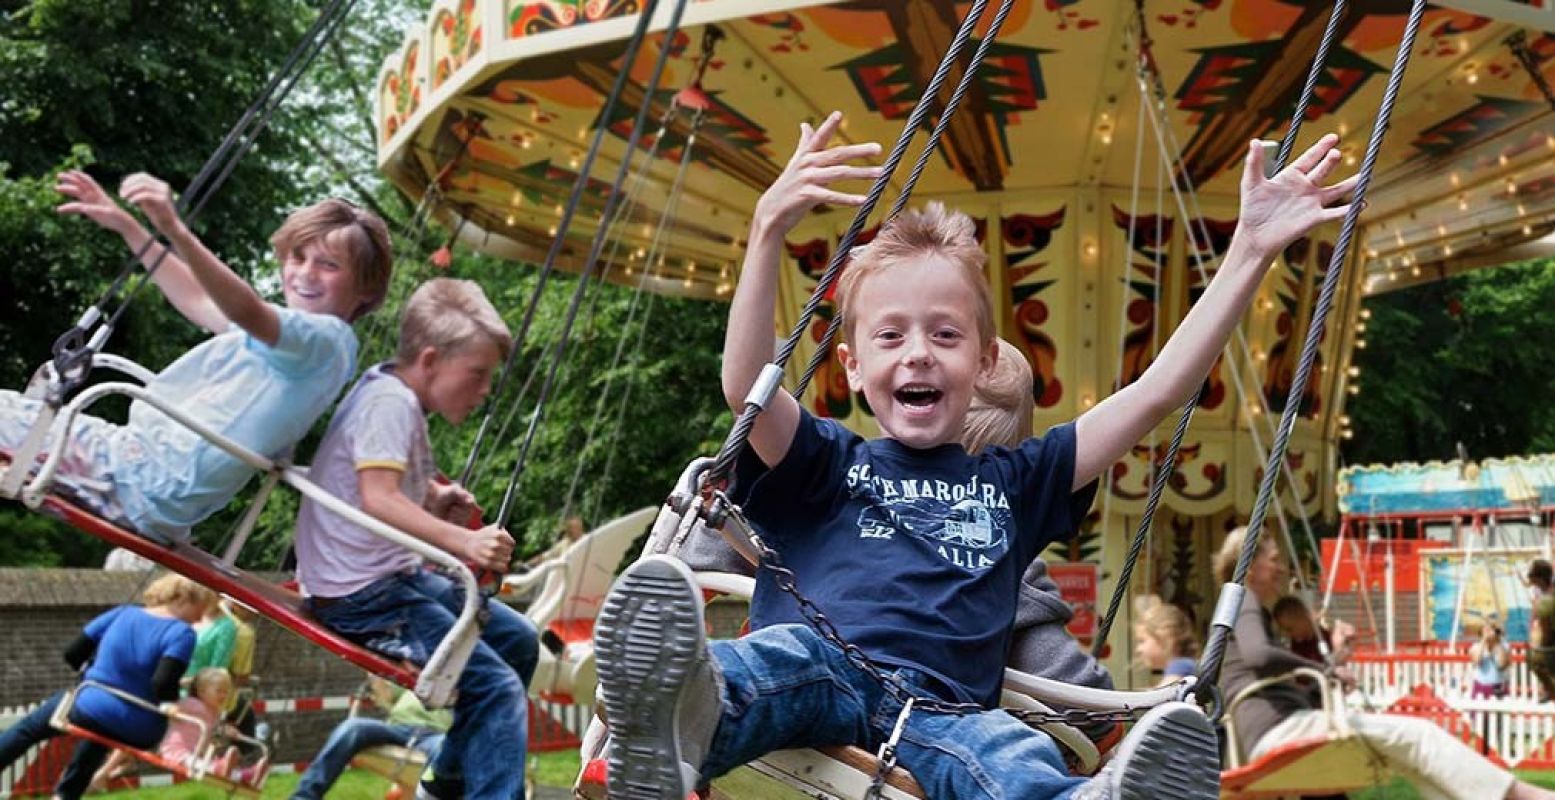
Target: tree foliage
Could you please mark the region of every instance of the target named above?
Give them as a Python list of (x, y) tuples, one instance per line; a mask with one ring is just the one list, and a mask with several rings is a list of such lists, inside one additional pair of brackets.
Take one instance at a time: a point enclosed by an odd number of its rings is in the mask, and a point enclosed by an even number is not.
[[(192, 3), (181, 0), (39, 0), (0, 19), (0, 247), (0, 290), (9, 305), (0, 329), (0, 387), (17, 388), (48, 354), (51, 342), (102, 289), (127, 256), (121, 241), (84, 221), (58, 217), (52, 177), (63, 168), (83, 166), (111, 190), (130, 171), (151, 171), (177, 186), (186, 185), (312, 21), (319, 4), (293, 0)], [(571, 509), (595, 522), (661, 499), (686, 461), (720, 442), (729, 420), (716, 382), (724, 306), (658, 297), (643, 350), (628, 345), (623, 363), (614, 362), (617, 336), (630, 313), (634, 292), (607, 285), (592, 293), (518, 482), (509, 527), (529, 552), (550, 544), (578, 464), (583, 464)], [(321, 55), (266, 133), (194, 226), (214, 251), (263, 288), (273, 267), (265, 241), (287, 212), (332, 193), (378, 210), (396, 231), (398, 262), (393, 298), (435, 272), (425, 257), (448, 234), (435, 228), (415, 235), (407, 223), (414, 200), (402, 197), (375, 173), (370, 98), (378, 67), (410, 23), (421, 21), (430, 0), (360, 0), (341, 38)], [(0, 507), (0, 564), (95, 565), (107, 548), (88, 536), (8, 504)], [(157, 369), (198, 341), (200, 334), (150, 289), (135, 304), (109, 349)], [(450, 274), (479, 281), (515, 329), (537, 281), (538, 268), (456, 251)], [(531, 332), (518, 354), (511, 392), (493, 402), (499, 415), (514, 407), (518, 387), (557, 339), (576, 278), (557, 276), (550, 281)], [(490, 517), (501, 501), (539, 387), (537, 380), (503, 438), (486, 445), (489, 461), (473, 486)], [(297, 497), (283, 489), (270, 499), (243, 559), (248, 566), (274, 568), (289, 544)], [(434, 442), (440, 466), (457, 476), (480, 421), (473, 419), (457, 430), (434, 420)], [(358, 325), (366, 365), (392, 351), (396, 313), (389, 307)], [(250, 492), (196, 532), (200, 542), (215, 547), (244, 508)], [(298, 448), (298, 461), (307, 462), (324, 421)], [(595, 412), (603, 396), (609, 413)]]
[(1555, 449), (1555, 406), (1548, 401), (1555, 389), (1555, 361), (1549, 357), (1549, 342), (1555, 341), (1555, 261), (1543, 260), (1488, 269), (1368, 300), (1367, 347), (1355, 353), (1361, 391), (1347, 404), (1356, 434), (1343, 450), (1349, 463), (1381, 463), (1455, 458), (1459, 441), (1473, 458), (1549, 452)]

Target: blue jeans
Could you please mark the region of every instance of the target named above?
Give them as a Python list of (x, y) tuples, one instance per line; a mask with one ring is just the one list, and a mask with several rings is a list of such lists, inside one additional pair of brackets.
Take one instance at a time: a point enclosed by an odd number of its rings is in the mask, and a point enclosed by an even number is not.
[[(701, 774), (711, 778), (777, 749), (853, 744), (874, 752), (889, 737), (901, 707), (873, 678), (847, 661), (846, 657), (807, 626), (789, 624), (760, 629), (740, 639), (710, 643), (726, 682), (722, 716)], [(1085, 779), (1071, 777), (1054, 740), (1000, 710), (957, 716), (914, 711), (898, 743), (898, 762), (912, 773), (930, 798), (1065, 798)], [(893, 672), (920, 696), (928, 695), (926, 674), (900, 667)]]
[[(457, 684), (457, 700), (453, 710), (454, 721), (432, 766), (439, 776), (462, 775), (469, 800), (511, 800), (522, 797), (527, 737), (527, 686), (538, 660), (538, 634), (527, 618), (503, 604), (488, 599), (489, 620)], [(314, 606), (315, 616), (328, 627), (365, 646), (423, 665), (455, 622), (461, 605), (462, 589), (448, 579), (425, 570), (387, 576), (326, 606)]]
[[(0, 770), (4, 770), (35, 745), (62, 734), (50, 725), (50, 720), (64, 696), (63, 691), (42, 702), (39, 706), (0, 735)], [(109, 748), (83, 738), (77, 745), (70, 761), (55, 787), (55, 795), (66, 800), (75, 800), (84, 794), (94, 774), (103, 764), (109, 753)], [(84, 719), (78, 719), (73, 716), (71, 722), (136, 747), (154, 747), (160, 733), (148, 743), (143, 741), (126, 741), (112, 732), (103, 730)]]
[(354, 757), (363, 750), (380, 745), (394, 745), (412, 747), (430, 756), (437, 753), (444, 735), (434, 730), (362, 717), (354, 717), (342, 721), (331, 733), (326, 742), (303, 774), (291, 800), (321, 800)]

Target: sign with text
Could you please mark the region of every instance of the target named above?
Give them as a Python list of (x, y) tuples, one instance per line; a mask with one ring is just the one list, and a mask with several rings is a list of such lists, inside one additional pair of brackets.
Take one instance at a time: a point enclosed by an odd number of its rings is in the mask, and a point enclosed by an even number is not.
[(1095, 563), (1075, 562), (1049, 563), (1048, 568), (1049, 574), (1058, 585), (1061, 598), (1073, 608), (1074, 614), (1066, 629), (1077, 638), (1088, 640), (1095, 635), (1097, 626), (1098, 567)]

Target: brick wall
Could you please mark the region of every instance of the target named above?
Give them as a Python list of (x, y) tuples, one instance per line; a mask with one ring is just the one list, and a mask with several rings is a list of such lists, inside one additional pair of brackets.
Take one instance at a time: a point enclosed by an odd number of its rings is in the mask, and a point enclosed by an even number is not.
[[(106, 572), (89, 569), (32, 569), (0, 568), (0, 729), (10, 724), (3, 711), (29, 706), (70, 685), (75, 678), (62, 658), (62, 650), (93, 617), (115, 606), (136, 600), (145, 576), (141, 573)], [(270, 702), (301, 698), (339, 698), (359, 690), (366, 673), (260, 617), (254, 621), (256, 632), (255, 674), (259, 676), (257, 695)], [(296, 712), (269, 712), (264, 717), (278, 733), (276, 760), (279, 764), (309, 760), (346, 712), (336, 709)], [(747, 616), (745, 603), (722, 598), (708, 607), (708, 619), (714, 638), (736, 637)]]
[[(91, 619), (114, 606), (134, 601), (145, 577), (143, 573), (106, 572), (88, 569), (30, 569), (0, 568), (0, 709), (29, 706), (72, 683), (75, 677), (63, 660), (62, 651)], [(260, 617), (255, 620), (256, 641), (255, 664), (259, 696), (269, 700), (348, 696), (358, 689), (364, 679), (364, 672)], [(270, 713), (265, 716), (279, 734), (277, 760), (283, 762), (306, 760), (315, 753), (331, 729), (345, 716), (344, 710)]]

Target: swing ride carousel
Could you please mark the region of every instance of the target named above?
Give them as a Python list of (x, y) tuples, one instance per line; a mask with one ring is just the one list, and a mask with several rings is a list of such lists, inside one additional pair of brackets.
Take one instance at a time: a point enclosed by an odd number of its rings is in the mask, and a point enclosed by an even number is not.
[[(601, 279), (660, 293), (727, 301), (736, 282), (750, 211), (792, 153), (800, 122), (843, 111), (843, 140), (895, 142), (968, 7), (953, 0), (818, 2), (709, 0), (687, 3), (657, 84), (652, 69), (676, 3), (441, 0), (385, 62), (375, 88), (379, 166), (404, 193), (423, 200), (464, 246), (512, 260), (578, 270), (592, 261)], [(1329, 18), (1327, 5), (1258, 0), (1149, 4), (1078, 2), (1016, 3), (911, 196), (914, 203), (940, 199), (973, 215), (987, 252), (997, 327), (1034, 365), (1037, 430), (1072, 418), (1142, 373), (1205, 285), (1235, 225), (1237, 186), (1247, 139), (1281, 137)], [(1269, 525), (1287, 539), (1309, 537), (1311, 518), (1333, 518), (1338, 442), (1352, 435), (1343, 407), (1364, 383), (1350, 356), (1365, 345), (1363, 298), (1483, 266), (1555, 251), (1555, 104), (1542, 75), (1555, 53), (1555, 13), (1504, 0), (1455, 0), (1426, 12), (1343, 276), (1301, 399)], [(1154, 523), (1136, 591), (1157, 593), (1208, 618), (1215, 592), (1208, 564), (1220, 535), (1252, 510), (1274, 422), (1285, 407), (1338, 231), (1328, 227), (1290, 247), (1273, 266), (1243, 325), (1208, 378)], [(1341, 17), (1297, 147), (1335, 131), (1352, 170), (1362, 157), (1410, 4), (1364, 0)], [(1176, 420), (1175, 415), (1114, 468), (1080, 538), (1046, 553), (1068, 595), (1082, 607), (1071, 630), (1084, 637), (1094, 631), (1096, 598), (1111, 587)], [(777, 333), (791, 329), (853, 216), (853, 209), (821, 209), (787, 239)], [(809, 409), (873, 434), (870, 411), (827, 361), (802, 399)], [(831, 310), (823, 303), (788, 368), (790, 387), (821, 341)], [(614, 221), (588, 257), (618, 172), (626, 176)], [(624, 55), (644, 5), (654, 13), (647, 42), (628, 64)], [(624, 71), (621, 102), (605, 115), (606, 96)], [(633, 118), (646, 102), (649, 126), (634, 140)], [(567, 206), (578, 174), (587, 170), (573, 216)], [(856, 239), (866, 243), (881, 219), (877, 213)], [(902, 190), (905, 168), (893, 177), (886, 199)], [(1108, 664), (1121, 679), (1128, 665), (1117, 657)], [(959, 74), (938, 95), (942, 108)], [(596, 159), (589, 144), (604, 126)]]

